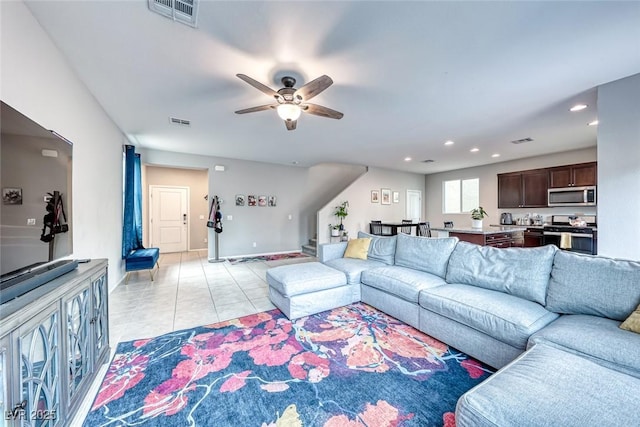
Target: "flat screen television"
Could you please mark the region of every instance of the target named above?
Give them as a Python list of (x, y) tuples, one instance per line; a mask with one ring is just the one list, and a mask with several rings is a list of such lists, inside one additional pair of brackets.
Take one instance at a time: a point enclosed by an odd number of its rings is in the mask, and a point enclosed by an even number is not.
[(72, 254), (73, 231), (72, 220), (72, 143), (54, 132), (44, 128), (5, 103), (1, 101), (0, 118), (0, 187), (2, 198), (0, 209), (0, 301), (4, 302), (29, 291), (24, 282), (32, 288), (38, 286), (40, 282), (49, 280), (58, 273), (63, 274), (77, 266), (74, 261), (65, 259)]

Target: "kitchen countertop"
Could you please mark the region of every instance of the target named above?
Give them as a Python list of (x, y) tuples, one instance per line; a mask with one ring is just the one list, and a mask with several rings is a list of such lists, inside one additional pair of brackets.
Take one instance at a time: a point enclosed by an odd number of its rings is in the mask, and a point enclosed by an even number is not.
[(514, 232), (526, 231), (528, 227), (524, 226), (490, 226), (481, 228), (464, 227), (455, 227), (451, 228), (437, 227), (431, 227), (431, 230), (441, 232), (456, 233), (479, 234), (485, 235), (501, 233), (509, 232), (513, 233)]
[(545, 225), (551, 225), (546, 223), (542, 225), (518, 225), (512, 224), (514, 225), (509, 225), (491, 224), (490, 227), (494, 227), (509, 228), (515, 228), (536, 229), (543, 229)]

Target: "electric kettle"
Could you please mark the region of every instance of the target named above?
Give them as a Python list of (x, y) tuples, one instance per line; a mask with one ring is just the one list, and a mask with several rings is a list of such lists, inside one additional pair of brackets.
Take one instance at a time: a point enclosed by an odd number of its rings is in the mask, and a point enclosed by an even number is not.
[(511, 213), (502, 213), (500, 219), (500, 224), (503, 225), (512, 225), (513, 223), (513, 218)]

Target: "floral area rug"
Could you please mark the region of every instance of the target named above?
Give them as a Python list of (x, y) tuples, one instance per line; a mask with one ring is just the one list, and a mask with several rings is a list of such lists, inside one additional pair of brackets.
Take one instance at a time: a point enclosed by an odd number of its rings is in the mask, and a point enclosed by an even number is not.
[(296, 258), (301, 258), (310, 257), (310, 256), (301, 252), (295, 252), (289, 253), (257, 256), (236, 258), (227, 258), (227, 261), (234, 265), (236, 264), (243, 263), (252, 262), (269, 261), (285, 259)]
[(334, 427), (357, 426), (455, 426), (454, 411), (457, 399), (466, 391), (490, 375), (493, 370), (405, 324), (365, 304), (359, 303), (290, 321), (277, 309), (228, 321), (171, 333), (153, 338), (120, 343), (84, 424), (91, 427), (113, 425), (273, 427), (280, 426), (321, 426)]

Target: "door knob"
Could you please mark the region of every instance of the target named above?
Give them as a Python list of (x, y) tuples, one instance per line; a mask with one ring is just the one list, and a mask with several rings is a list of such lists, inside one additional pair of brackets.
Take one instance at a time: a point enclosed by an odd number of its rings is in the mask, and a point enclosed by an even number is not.
[(185, 214), (183, 214), (183, 224), (187, 224), (187, 215)]

